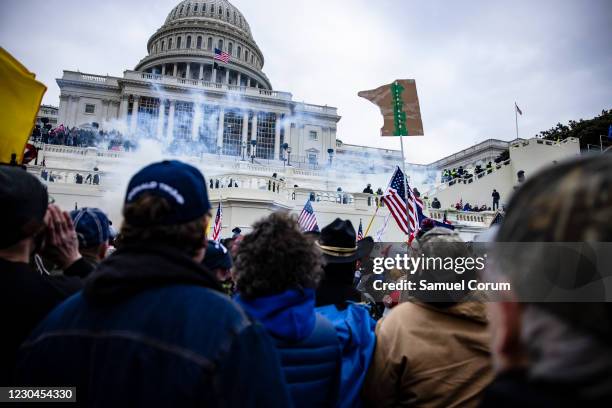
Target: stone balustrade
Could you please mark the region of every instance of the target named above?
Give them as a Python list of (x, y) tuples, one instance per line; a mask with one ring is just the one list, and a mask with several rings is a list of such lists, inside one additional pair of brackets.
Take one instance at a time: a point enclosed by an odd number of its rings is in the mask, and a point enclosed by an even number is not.
[[(37, 166), (28, 166), (28, 172), (38, 177), (42, 181), (46, 183), (64, 183), (73, 184), (96, 185), (100, 185), (107, 175), (108, 177), (108, 173), (102, 171), (86, 170)], [(78, 179), (77, 175), (83, 177)]]
[(247, 189), (251, 190), (268, 191), (277, 194), (286, 194), (286, 185), (285, 181), (271, 177), (249, 175), (234, 173), (236, 174), (227, 174), (212, 176), (208, 179), (208, 188), (213, 192), (214, 190)]

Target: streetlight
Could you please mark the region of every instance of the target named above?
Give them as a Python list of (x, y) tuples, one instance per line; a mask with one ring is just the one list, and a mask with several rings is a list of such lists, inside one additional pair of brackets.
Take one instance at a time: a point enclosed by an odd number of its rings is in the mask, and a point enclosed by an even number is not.
[(253, 140), (250, 141), (252, 147), (251, 148), (251, 160), (253, 164), (254, 162), (255, 154), (255, 150), (257, 143), (257, 141), (253, 139)]
[(330, 167), (332, 166), (334, 151), (334, 149), (331, 148), (327, 149), (327, 150), (329, 158), (329, 163)]

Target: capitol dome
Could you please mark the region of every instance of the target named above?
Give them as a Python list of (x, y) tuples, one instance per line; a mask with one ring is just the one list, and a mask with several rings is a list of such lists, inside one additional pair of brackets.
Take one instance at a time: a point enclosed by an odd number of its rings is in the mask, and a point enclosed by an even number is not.
[[(184, 0), (171, 10), (162, 26), (150, 38), (147, 44), (148, 55), (137, 64), (136, 70), (154, 74), (175, 76), (187, 79), (247, 87), (254, 87), (266, 89), (272, 89), (270, 82), (263, 72), (264, 56), (253, 38), (249, 24), (240, 11), (227, 0)], [(215, 48), (219, 49), (229, 55), (229, 61), (225, 63), (218, 61), (217, 69), (213, 69), (213, 60)]]

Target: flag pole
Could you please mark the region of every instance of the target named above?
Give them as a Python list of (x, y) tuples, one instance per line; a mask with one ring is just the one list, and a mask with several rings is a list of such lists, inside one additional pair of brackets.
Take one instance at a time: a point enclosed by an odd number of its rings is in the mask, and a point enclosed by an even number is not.
[[(408, 229), (410, 229), (409, 212), (409, 208), (408, 204), (410, 191), (409, 193), (408, 188), (407, 175), (405, 169), (405, 160), (403, 144), (403, 136), (401, 135), (399, 136), (400, 140), (401, 151), (402, 161), (402, 171), (404, 175), (404, 183), (406, 203), (406, 220), (408, 227)], [(406, 235), (407, 235), (408, 239), (409, 239), (410, 234), (409, 230)]]
[(380, 205), (378, 202), (377, 205), (375, 212), (371, 218), (366, 229), (364, 233), (364, 237), (368, 236), (368, 234), (370, 230), (374, 220), (380, 207)]
[(515, 110), (514, 108), (515, 114), (515, 121), (516, 133), (516, 137), (517, 141), (519, 139), (518, 128), (518, 120), (517, 109), (517, 105), (515, 101)]

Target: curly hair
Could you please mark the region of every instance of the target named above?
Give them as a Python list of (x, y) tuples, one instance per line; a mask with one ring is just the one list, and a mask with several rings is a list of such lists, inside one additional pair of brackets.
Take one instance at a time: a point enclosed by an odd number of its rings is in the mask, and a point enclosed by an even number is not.
[(251, 299), (280, 293), (288, 289), (316, 288), (322, 276), (322, 254), (313, 241), (303, 235), (295, 218), (286, 212), (275, 212), (254, 224), (252, 232), (244, 237), (239, 247), (235, 264), (235, 272), (237, 279), (237, 289), (244, 298)]
[(162, 245), (174, 248), (193, 256), (197, 251), (206, 245), (205, 233), (208, 225), (209, 219), (207, 215), (183, 224), (171, 225), (160, 225), (156, 222), (172, 209), (166, 199), (158, 196), (145, 194), (134, 202), (124, 206), (123, 213), (124, 219), (118, 239), (118, 245), (135, 244), (153, 244)]

